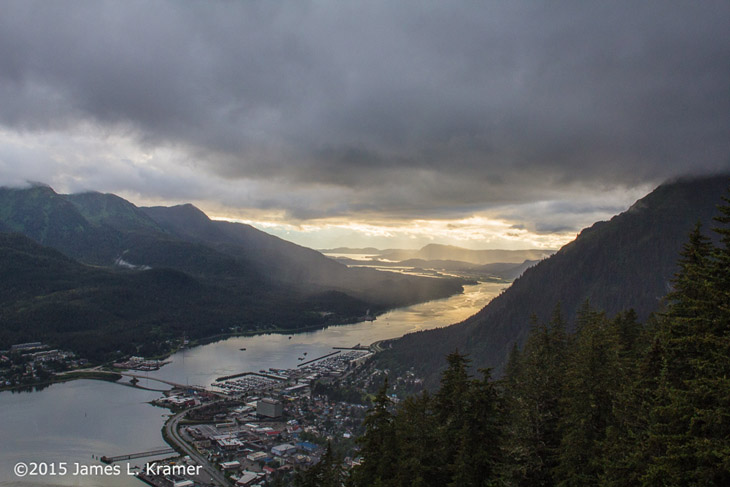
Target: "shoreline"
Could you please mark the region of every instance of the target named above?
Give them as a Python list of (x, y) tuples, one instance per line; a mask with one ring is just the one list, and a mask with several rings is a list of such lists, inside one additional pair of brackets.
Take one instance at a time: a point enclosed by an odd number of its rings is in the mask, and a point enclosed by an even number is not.
[(0, 393), (8, 391), (20, 393), (23, 392), (37, 392), (36, 387), (45, 388), (54, 384), (68, 382), (76, 380), (98, 380), (115, 383), (121, 379), (122, 375), (114, 371), (69, 371), (68, 373), (55, 375), (50, 379), (42, 381), (37, 383), (0, 387)]
[[(346, 326), (375, 321), (372, 319), (363, 319), (363, 317), (353, 317), (353, 319), (293, 329), (282, 328), (259, 330), (245, 330), (218, 334), (189, 341), (187, 344), (177, 346), (162, 354), (145, 358), (151, 360), (164, 360), (185, 349), (190, 349), (218, 342), (237, 337), (252, 337), (262, 335), (294, 335), (319, 331), (332, 327)], [(117, 358), (100, 364), (89, 364), (91, 367), (79, 371), (70, 371), (55, 375), (49, 379), (36, 383), (0, 387), (0, 392), (8, 391), (15, 392), (36, 392), (36, 388), (44, 388), (54, 384), (80, 379), (102, 380), (112, 382), (118, 381), (121, 377), (120, 372), (126, 372), (134, 369), (117, 369), (111, 365)], [(479, 285), (493, 281), (480, 281), (473, 284), (469, 283), (462, 286), (461, 291), (445, 297), (412, 303), (378, 312), (374, 316), (375, 320), (379, 317), (396, 310), (444, 299), (450, 299), (455, 296), (465, 294), (466, 290), (464, 286)], [(370, 350), (374, 352), (381, 351), (375, 345), (386, 340), (380, 340), (369, 345)], [(96, 369), (90, 371), (89, 368)], [(117, 378), (113, 378), (115, 373)]]

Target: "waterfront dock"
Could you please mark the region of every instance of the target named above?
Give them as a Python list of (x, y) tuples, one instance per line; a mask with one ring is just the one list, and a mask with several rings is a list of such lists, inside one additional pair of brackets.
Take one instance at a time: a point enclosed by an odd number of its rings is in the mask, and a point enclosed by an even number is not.
[(163, 448), (161, 449), (154, 450), (143, 452), (133, 453), (129, 454), (110, 457), (106, 456), (103, 456), (99, 459), (103, 462), (107, 464), (111, 464), (116, 462), (121, 461), (139, 458), (169, 454), (176, 453), (176, 451), (172, 448)]

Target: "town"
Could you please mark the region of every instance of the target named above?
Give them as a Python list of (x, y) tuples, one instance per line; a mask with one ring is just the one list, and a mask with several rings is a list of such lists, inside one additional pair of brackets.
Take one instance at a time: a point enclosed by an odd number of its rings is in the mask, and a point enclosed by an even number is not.
[[(175, 385), (151, 404), (173, 412), (163, 428), (163, 438), (173, 448), (113, 457), (101, 456), (97, 459), (106, 464), (153, 456), (154, 460), (140, 466), (129, 466), (143, 482), (156, 487), (180, 487), (289, 485), (296, 473), (317, 464), (329, 445), (344, 462), (345, 469), (359, 464), (355, 439), (362, 433), (362, 423), (374, 393), (383, 383), (387, 372), (373, 367), (371, 350), (358, 344), (351, 348), (338, 348), (322, 356), (305, 361), (290, 369), (268, 369), (220, 377), (209, 387)], [(38, 388), (56, 381), (84, 378), (111, 380), (127, 386), (138, 387), (139, 377), (135, 372), (156, 370), (168, 362), (134, 356), (115, 362), (108, 367), (99, 366), (89, 369), (87, 361), (70, 352), (53, 349), (39, 341), (13, 345), (10, 350), (0, 351), (0, 386), (7, 388)], [(409, 390), (420, 385), (420, 380), (409, 373), (397, 379), (397, 390)], [(119, 378), (130, 378), (129, 383)], [(399, 399), (393, 394), (393, 403)]]
[[(328, 444), (340, 451), (347, 469), (358, 464), (357, 449), (354, 439), (361, 433), (361, 425), (367, 410), (367, 391), (376, 387), (381, 371), (364, 367), (373, 353), (359, 346), (355, 349), (339, 350), (301, 364), (294, 369), (271, 369), (220, 377), (209, 389), (191, 388), (175, 388), (153, 403), (170, 409), (175, 413), (167, 422), (164, 430), (166, 439), (182, 456), (155, 461), (156, 470), (141, 466), (137, 475), (143, 481), (157, 487), (182, 487), (215, 485), (262, 486), (278, 482), (285, 486), (296, 472), (318, 463)], [(192, 466), (202, 466), (194, 475), (179, 474)], [(359, 391), (354, 394), (342, 391)]]
[(87, 360), (78, 357), (72, 352), (53, 349), (41, 342), (30, 342), (14, 345), (8, 350), (0, 351), (0, 390), (32, 387), (47, 384), (59, 378), (57, 374), (87, 366)]

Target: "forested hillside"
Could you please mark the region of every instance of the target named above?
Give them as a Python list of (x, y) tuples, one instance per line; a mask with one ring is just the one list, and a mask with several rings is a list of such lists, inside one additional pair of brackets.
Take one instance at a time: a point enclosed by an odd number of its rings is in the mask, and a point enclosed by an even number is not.
[(23, 189), (0, 188), (0, 350), (20, 342), (41, 341), (78, 352), (85, 358), (100, 360), (119, 354), (160, 354), (168, 351), (173, 340), (204, 338), (230, 333), (281, 330), (292, 331), (356, 321), (368, 314), (461, 292), (463, 280), (426, 278), (365, 269), (350, 269), (317, 252), (279, 239), (247, 225), (212, 221), (194, 206), (142, 209), (115, 195), (96, 193), (61, 195), (48, 186), (37, 185)]
[[(76, 352), (91, 360), (104, 360), (119, 354), (155, 355), (168, 352), (171, 340), (200, 339), (236, 330), (297, 329), (330, 324), (332, 317), (357, 316), (366, 312), (368, 304), (345, 296), (333, 296), (327, 293), (309, 297), (266, 287), (239, 288), (220, 286), (173, 269), (151, 269), (143, 272), (121, 269), (115, 270), (81, 264), (53, 249), (42, 246), (22, 235), (0, 233), (0, 338), (0, 348), (8, 348), (15, 343), (39, 341)], [(325, 317), (318, 311), (330, 310), (336, 314)]]
[(440, 358), (457, 349), (470, 355), (475, 367), (494, 367), (498, 376), (504, 369), (508, 353), (514, 344), (524, 344), (533, 314), (541, 321), (548, 320), (556, 303), (560, 303), (566, 320), (572, 324), (583, 303), (589, 301), (591, 305), (612, 315), (629, 308), (634, 309), (639, 319), (643, 320), (662, 306), (662, 297), (670, 290), (670, 278), (676, 270), (676, 257), (687, 235), (698, 221), (710, 225), (718, 203), (730, 184), (730, 177), (724, 175), (666, 183), (635, 203), (630, 209), (606, 222), (600, 222), (582, 231), (578, 237), (554, 255), (530, 268), (505, 291), (474, 316), (455, 326), (411, 334), (391, 343), (392, 349), (385, 352), (382, 357), (383, 365), (398, 371), (414, 367), (417, 373), (428, 378), (431, 387), (437, 384)]
[(346, 474), (330, 451), (314, 469), (299, 474), (298, 485), (400, 486), (562, 486), (730, 486), (730, 199), (717, 217), (716, 247), (697, 224), (682, 249), (664, 312), (641, 324), (632, 309), (611, 316), (584, 303), (571, 323), (566, 320), (558, 304), (548, 321), (533, 319), (524, 347), (513, 349), (503, 378), (495, 383), (486, 369), (476, 378), (469, 376), (469, 359), (456, 351), (450, 354), (437, 391), (410, 397), (394, 406), (385, 383), (365, 419), (365, 434), (359, 439), (361, 462)]
[(83, 263), (106, 267), (147, 268), (171, 268), (218, 285), (228, 284), (236, 288), (264, 287), (282, 294), (294, 290), (300, 294), (316, 297), (320, 293), (333, 291), (364, 302), (374, 312), (447, 296), (460, 292), (465, 281), (458, 279), (431, 279), (366, 269), (351, 269), (324, 256), (318, 252), (275, 237), (248, 225), (211, 220), (200, 210), (189, 204), (172, 207), (140, 208), (116, 195), (93, 192), (68, 195), (58, 194), (48, 186), (36, 185), (28, 188), (0, 188), (0, 231), (21, 233), (43, 245), (51, 247)]

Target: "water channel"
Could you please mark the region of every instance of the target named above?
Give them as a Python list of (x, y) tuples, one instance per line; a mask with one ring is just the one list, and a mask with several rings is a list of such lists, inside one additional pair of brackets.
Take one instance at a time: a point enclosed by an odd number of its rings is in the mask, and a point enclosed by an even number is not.
[[(162, 394), (100, 381), (81, 380), (53, 385), (40, 391), (29, 393), (0, 392), (0, 486), (32, 486), (36, 485), (138, 487), (145, 484), (130, 476), (29, 476), (20, 478), (12, 471), (17, 462), (66, 462), (71, 473), (75, 463), (86, 465), (102, 465), (91, 456), (117, 455), (150, 450), (166, 446), (160, 432), (168, 412), (147, 403)], [(350, 347), (357, 344), (366, 345), (381, 340), (398, 337), (411, 332), (439, 327), (458, 322), (477, 312), (507, 285), (499, 283), (481, 283), (465, 287), (463, 294), (395, 310), (379, 316), (377, 320), (332, 327), (307, 333), (287, 335), (267, 334), (249, 337), (236, 337), (178, 352), (169, 359), (170, 363), (157, 371), (149, 372), (149, 376), (184, 384), (208, 386), (219, 376), (271, 368), (294, 368), (301, 357), (314, 358), (331, 352), (333, 347)], [(160, 383), (141, 379), (140, 386), (160, 389)], [(131, 463), (142, 465), (145, 460), (140, 459)]]

